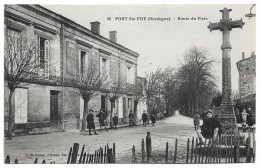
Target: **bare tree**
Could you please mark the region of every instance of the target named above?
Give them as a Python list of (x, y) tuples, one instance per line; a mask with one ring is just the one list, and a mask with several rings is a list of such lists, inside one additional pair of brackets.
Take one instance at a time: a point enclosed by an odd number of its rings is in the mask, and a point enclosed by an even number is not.
[(8, 102), (9, 108), (8, 129), (8, 133), (7, 138), (12, 140), (12, 135), (14, 118), (13, 114), (14, 112), (12, 106), (12, 98), (16, 88), (18, 88), (21, 83), (30, 81), (34, 76), (36, 70), (40, 65), (39, 58), (37, 52), (38, 48), (35, 42), (27, 38), (27, 36), (22, 32), (15, 31), (8, 28), (6, 28), (5, 31), (4, 55), (4, 77), (5, 83), (9, 89), (9, 95)]
[(210, 81), (214, 81), (214, 77), (212, 74), (211, 69), (212, 65), (215, 61), (207, 58), (208, 54), (208, 53), (205, 49), (201, 48), (193, 47), (186, 52), (184, 56), (184, 61), (182, 64), (182, 66), (179, 71), (179, 78), (181, 79), (183, 96), (186, 97), (186, 101), (188, 105), (189, 109), (189, 113), (191, 116), (194, 110), (198, 111), (199, 106), (199, 95), (204, 94), (202, 93), (206, 91), (201, 88)]
[(155, 72), (146, 72), (145, 75), (145, 89), (147, 101), (147, 109), (148, 115), (150, 115), (151, 109), (153, 106), (153, 100), (152, 100), (156, 94), (158, 94), (160, 90), (160, 80), (162, 79), (161, 68), (158, 67)]
[(111, 88), (106, 91), (106, 98), (110, 101), (111, 105), (110, 114), (110, 128), (114, 127), (113, 126), (112, 120), (113, 110), (114, 105), (115, 107), (115, 102), (122, 94), (126, 93), (127, 87), (125, 80), (126, 79), (119, 78), (119, 80), (115, 83), (114, 84)]
[(164, 96), (165, 101), (166, 105), (166, 114), (169, 115), (173, 110), (177, 108), (176, 101), (177, 95), (177, 90), (179, 85), (179, 81), (177, 75), (177, 71), (174, 69), (176, 68), (167, 67), (162, 74), (162, 81), (161, 79), (162, 87), (162, 93)]
[(108, 84), (107, 80), (107, 76), (101, 74), (98, 68), (98, 65), (91, 63), (87, 69), (86, 72), (82, 72), (78, 74), (76, 79), (74, 82), (74, 86), (76, 86), (78, 88), (80, 95), (83, 99), (84, 101), (84, 105), (83, 114), (82, 125), (81, 132), (86, 131), (86, 116), (88, 112), (88, 104), (91, 99), (92, 98), (99, 94), (99, 92), (106, 88), (107, 84)]

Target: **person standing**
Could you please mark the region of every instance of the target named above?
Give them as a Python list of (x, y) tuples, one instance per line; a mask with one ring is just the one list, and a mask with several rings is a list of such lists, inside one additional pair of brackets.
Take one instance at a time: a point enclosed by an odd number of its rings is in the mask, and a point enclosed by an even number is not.
[(194, 121), (193, 119), (193, 121), (195, 130), (197, 130), (200, 124), (200, 113), (199, 115), (198, 111), (196, 111), (193, 116)]
[(129, 127), (133, 127), (134, 123), (134, 115), (132, 111), (133, 110), (130, 110), (129, 117)]
[(150, 116), (151, 119), (152, 125), (153, 127), (156, 122), (156, 118), (155, 113), (151, 113), (151, 118)]
[(106, 116), (105, 112), (101, 109), (100, 108), (100, 112), (95, 116), (99, 118), (100, 129), (102, 132), (102, 126), (104, 126), (106, 131), (110, 131), (106, 128), (106, 126), (105, 122)]
[(213, 117), (213, 112), (212, 110), (208, 110), (206, 113), (206, 117), (204, 121), (203, 120), (203, 125), (196, 130), (197, 134), (199, 138), (199, 144), (197, 145), (203, 144), (203, 142), (202, 138), (204, 137), (205, 139), (216, 140), (217, 137), (220, 136), (221, 130), (222, 125), (221, 125), (217, 119)]
[(247, 110), (248, 116), (247, 120), (249, 128), (250, 129), (255, 123), (253, 113), (250, 107), (248, 107), (248, 112)]
[(95, 130), (94, 131), (94, 135), (99, 135), (96, 133), (94, 119), (93, 110), (89, 110), (89, 112), (86, 118), (87, 122), (87, 129), (89, 129), (89, 135), (93, 135), (91, 133), (91, 129)]
[(244, 108), (241, 114), (242, 116), (242, 124), (243, 132), (247, 131), (246, 130), (246, 126), (248, 115), (248, 113), (247, 113), (245, 108)]
[(115, 113), (112, 119), (113, 120), (113, 124), (116, 130), (116, 126), (118, 125), (118, 118), (117, 113)]
[(142, 115), (143, 127), (146, 127), (146, 123), (148, 119), (147, 115), (145, 110), (144, 110)]

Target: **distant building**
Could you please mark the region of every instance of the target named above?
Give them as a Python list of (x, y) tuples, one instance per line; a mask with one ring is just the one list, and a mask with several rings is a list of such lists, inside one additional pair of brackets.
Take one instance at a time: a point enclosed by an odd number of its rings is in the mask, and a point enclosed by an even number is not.
[[(16, 35), (21, 33), (26, 34), (28, 38), (35, 40), (40, 49), (39, 53), (42, 65), (36, 72), (37, 79), (31, 83), (15, 90), (13, 105), (15, 110), (14, 119), (14, 129), (16, 133), (41, 133), (59, 129), (61, 125), (61, 120), (66, 120), (66, 129), (80, 129), (80, 125), (83, 115), (84, 102), (78, 93), (78, 90), (70, 82), (74, 80), (77, 73), (84, 73), (89, 64), (95, 63), (99, 68), (100, 72), (107, 75), (110, 82), (115, 84), (120, 78), (126, 80), (127, 85), (135, 85), (137, 77), (137, 60), (139, 54), (117, 43), (117, 31), (110, 31), (110, 40), (100, 35), (100, 22), (91, 22), (91, 30), (65, 17), (51, 11), (39, 5), (5, 5), (5, 29), (12, 34)], [(124, 94), (117, 99), (113, 111), (118, 113), (120, 123), (127, 122), (128, 112), (134, 108), (133, 95), (129, 94)], [(100, 92), (97, 96), (90, 100), (88, 107), (96, 113), (102, 108), (109, 114), (110, 108), (110, 103), (105, 93)], [(8, 122), (8, 87), (5, 87), (5, 130)], [(94, 119), (98, 122), (97, 118)]]
[(237, 66), (239, 73), (239, 96), (241, 101), (249, 101), (255, 96), (256, 90), (256, 56), (254, 52), (252, 52), (250, 57), (246, 58), (244, 52), (242, 54), (242, 60), (241, 60), (237, 62)]

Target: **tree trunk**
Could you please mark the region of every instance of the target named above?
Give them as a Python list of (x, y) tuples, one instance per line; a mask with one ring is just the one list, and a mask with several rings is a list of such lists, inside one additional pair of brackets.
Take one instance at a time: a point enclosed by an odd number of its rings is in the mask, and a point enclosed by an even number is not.
[(110, 128), (113, 128), (113, 124), (112, 119), (113, 115), (112, 117), (113, 112), (113, 108), (115, 101), (114, 97), (113, 99), (110, 99), (111, 104), (110, 117)]
[(13, 119), (14, 121), (13, 117), (13, 113), (12, 102), (12, 98), (14, 91), (15, 90), (10, 90), (9, 99), (8, 98), (9, 112), (9, 116), (8, 120), (9, 118), (8, 125), (8, 130), (7, 139), (12, 140), (13, 125)]
[(86, 99), (84, 99), (83, 97), (84, 101), (84, 105), (83, 114), (82, 123), (81, 132), (85, 132), (86, 130), (86, 117), (88, 113), (88, 105), (89, 99), (84, 98)]
[(136, 100), (134, 102), (134, 118), (136, 124), (137, 116), (137, 107), (139, 102), (140, 101)]

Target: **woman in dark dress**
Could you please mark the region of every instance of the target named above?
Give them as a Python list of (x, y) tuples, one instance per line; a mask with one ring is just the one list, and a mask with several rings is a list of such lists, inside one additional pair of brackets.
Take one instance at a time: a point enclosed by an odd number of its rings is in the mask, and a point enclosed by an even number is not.
[(86, 118), (87, 124), (87, 129), (89, 129), (89, 135), (93, 135), (91, 133), (91, 129), (95, 130), (94, 131), (94, 135), (99, 135), (96, 133), (94, 119), (93, 110), (89, 110), (89, 113)]
[(113, 124), (115, 129), (116, 129), (116, 127), (118, 124), (118, 117), (116, 113), (115, 113), (112, 120), (113, 120)]

